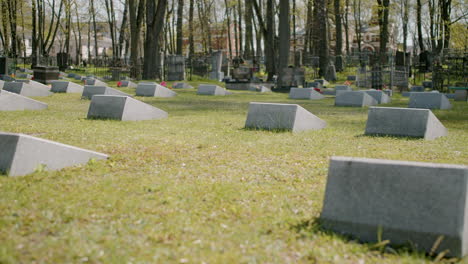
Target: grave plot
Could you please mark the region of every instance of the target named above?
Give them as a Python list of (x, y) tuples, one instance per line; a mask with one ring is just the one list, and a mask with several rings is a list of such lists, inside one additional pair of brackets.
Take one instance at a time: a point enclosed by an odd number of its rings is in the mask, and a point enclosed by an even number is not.
[(448, 133), (445, 127), (430, 110), (426, 109), (391, 108), (389, 107), (370, 107), (365, 132), (366, 135), (393, 136), (416, 137), (432, 140), (447, 135)]
[(162, 110), (137, 100), (126, 96), (110, 95), (94, 95), (92, 98), (87, 117), (89, 119), (111, 119), (125, 121), (133, 121), (157, 119), (168, 118), (168, 113)]
[(223, 88), (216, 85), (200, 84), (198, 88), (197, 93), (199, 95), (216, 95), (223, 96), (231, 94), (228, 92)]
[(123, 80), (121, 81), (120, 82), (119, 87), (137, 88), (137, 84), (131, 81), (127, 80)]
[(158, 97), (173, 97), (177, 95), (174, 91), (172, 91), (169, 89), (158, 84), (140, 83), (139, 83), (136, 89), (136, 94), (137, 96)]
[(43, 166), (49, 170), (58, 170), (70, 166), (87, 163), (91, 159), (99, 160), (109, 158), (104, 154), (83, 149), (59, 143), (22, 134), (16, 134), (0, 132), (0, 149), (3, 149), (0, 153), (0, 171), (10, 176), (21, 176), (29, 174), (35, 171), (38, 167)]
[(95, 86), (85, 85), (83, 90), (82, 97), (84, 99), (91, 99), (93, 96), (98, 95), (118, 95), (131, 97), (132, 96), (128, 94), (120, 91), (116, 89), (104, 86)]
[(448, 256), (463, 257), (468, 251), (466, 245), (468, 238), (468, 230), (467, 193), (468, 166), (428, 163), (385, 160), (342, 157), (332, 157), (330, 162), (324, 204), (321, 215), (321, 227), (342, 234), (349, 235), (363, 242), (378, 242), (379, 233), (381, 241), (388, 240), (391, 245), (401, 245), (409, 243), (417, 250), (422, 250), (429, 252), (434, 249), (436, 254), (448, 250)]
[(299, 132), (309, 130), (318, 130), (326, 127), (326, 122), (311, 113), (297, 104), (286, 104), (262, 103), (252, 102), (249, 106), (248, 116), (245, 125), (246, 128), (254, 129), (275, 130), (289, 130), (293, 132)]
[(313, 89), (315, 88), (291, 88), (289, 95), (289, 98), (292, 99), (301, 99), (318, 100), (326, 98), (321, 94), (318, 92)]
[(360, 91), (344, 91), (337, 94), (337, 95), (335, 99), (335, 106), (343, 106), (360, 107), (377, 105), (379, 103), (373, 97), (364, 92)]
[(44, 103), (22, 96), (18, 94), (9, 92), (5, 90), (0, 90), (0, 111), (12, 111), (35, 110), (40, 110), (47, 109), (48, 105)]
[(89, 78), (85, 79), (85, 85), (102, 86), (106, 86), (108, 85), (104, 82), (99, 80), (99, 79), (92, 78)]
[(391, 102), (391, 98), (383, 91), (379, 90), (366, 90), (364, 92), (373, 97), (378, 103), (379, 104), (386, 104)]
[(174, 83), (173, 88), (176, 89), (192, 89), (195, 88), (187, 83), (181, 82), (176, 82), (178, 83)]
[(83, 93), (84, 88), (83, 86), (72, 82), (64, 81), (52, 81), (52, 86), (51, 91), (55, 93)]
[(52, 95), (52, 94), (47, 86), (47, 88), (45, 88), (41, 86), (37, 86), (33, 87), (33, 86), (27, 83), (21, 82), (6, 82), (3, 89), (7, 91), (29, 97), (42, 96), (48, 96)]
[(409, 101), (409, 108), (413, 108), (434, 109), (451, 109), (451, 104), (448, 99), (445, 95), (440, 93), (424, 92), (418, 92), (414, 93), (411, 93)]

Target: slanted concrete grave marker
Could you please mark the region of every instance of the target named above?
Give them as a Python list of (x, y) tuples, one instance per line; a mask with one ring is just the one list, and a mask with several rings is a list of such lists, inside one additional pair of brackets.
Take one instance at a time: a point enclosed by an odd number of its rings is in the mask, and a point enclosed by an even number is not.
[(336, 95), (335, 102), (335, 106), (343, 106), (360, 107), (377, 105), (379, 103), (373, 97), (362, 91), (342, 91), (344, 92), (340, 92)]
[(418, 92), (414, 93), (410, 94), (409, 104), (408, 108), (413, 108), (434, 109), (451, 109), (452, 106), (450, 102), (447, 97), (443, 94), (439, 93), (425, 92)]
[(326, 98), (321, 94), (318, 92), (313, 89), (315, 88), (291, 88), (289, 95), (289, 98), (292, 99), (301, 99), (318, 100)]
[(49, 106), (46, 104), (18, 94), (9, 92), (5, 90), (0, 90), (0, 111), (12, 111), (35, 110), (41, 110), (45, 109)]
[(174, 91), (172, 91), (169, 89), (158, 84), (140, 83), (139, 83), (136, 89), (136, 95), (139, 96), (160, 97), (173, 97), (177, 95)]
[(52, 95), (49, 88), (46, 88), (39, 86), (32, 87), (29, 83), (21, 82), (6, 82), (3, 89), (7, 91), (29, 97), (42, 96), (48, 96)]
[(82, 97), (84, 99), (91, 99), (93, 96), (98, 95), (118, 95), (132, 97), (132, 96), (126, 93), (120, 91), (116, 89), (104, 86), (97, 86), (85, 85), (83, 90)]
[(84, 88), (83, 86), (72, 82), (64, 81), (52, 81), (52, 86), (51, 91), (55, 93), (83, 93)]

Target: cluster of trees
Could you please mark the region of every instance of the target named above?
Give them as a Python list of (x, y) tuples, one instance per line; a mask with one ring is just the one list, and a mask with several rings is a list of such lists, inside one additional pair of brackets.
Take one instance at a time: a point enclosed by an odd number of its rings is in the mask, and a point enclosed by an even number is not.
[[(37, 62), (37, 57), (48, 57), (53, 49), (70, 54), (72, 44), (77, 49), (75, 61), (79, 62), (83, 54), (81, 47), (87, 44), (88, 58), (98, 57), (99, 37), (103, 34), (110, 37), (112, 44), (109, 55), (115, 58), (128, 57), (134, 67), (133, 74), (150, 79), (159, 77), (160, 60), (163, 54), (176, 54), (193, 56), (197, 45), (201, 45), (204, 53), (213, 52), (215, 38), (222, 34), (228, 37), (226, 50), (232, 59), (233, 53), (243, 57), (264, 56), (266, 69), (270, 79), (281, 69), (288, 66), (289, 54), (300, 46), (305, 55), (320, 56), (320, 67), (322, 74), (328, 65), (330, 54), (339, 55), (351, 53), (353, 44), (357, 44), (357, 51), (361, 51), (362, 33), (371, 20), (379, 22), (380, 58), (384, 60), (389, 37), (389, 23), (397, 24), (403, 51), (407, 51), (408, 43), (412, 43), (421, 51), (430, 50), (436, 54), (453, 45), (452, 36), (465, 47), (468, 38), (466, 0), (264, 0), (0, 0), (1, 19), (0, 40), (4, 53), (10, 56), (21, 56), (25, 53), (25, 41), (30, 35), (33, 63)], [(298, 35), (301, 35), (302, 43), (298, 45)]]

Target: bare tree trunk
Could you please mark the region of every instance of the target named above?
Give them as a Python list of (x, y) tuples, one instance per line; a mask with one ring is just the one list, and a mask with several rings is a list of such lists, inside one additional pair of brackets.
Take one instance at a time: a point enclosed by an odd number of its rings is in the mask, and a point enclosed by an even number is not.
[(227, 0), (224, 0), (225, 5), (226, 9), (226, 22), (228, 38), (229, 57), (230, 60), (232, 60), (233, 56), (232, 51), (232, 47), (231, 30), (231, 23), (230, 12), (230, 8)]
[(422, 10), (421, 0), (416, 0), (417, 4), (417, 24), (418, 38), (418, 42), (421, 53), (422, 52), (425, 50), (423, 41), (422, 28), (421, 14)]
[(245, 58), (250, 59), (253, 57), (253, 28), (252, 24), (253, 16), (253, 10), (252, 1), (250, 0), (245, 0), (245, 12), (244, 16), (245, 22), (245, 46), (244, 50)]
[(316, 34), (315, 38), (317, 41), (315, 46), (317, 50), (317, 54), (319, 55), (319, 63), (320, 67), (319, 74), (320, 76), (324, 76), (327, 70), (328, 65), (329, 61), (329, 53), (328, 36), (327, 19), (328, 15), (327, 6), (327, 0), (315, 0), (315, 16), (316, 22), (314, 23), (317, 27)]
[(131, 28), (130, 32), (131, 38), (130, 48), (131, 64), (131, 77), (138, 78), (140, 77), (139, 52), (140, 34), (141, 26), (144, 14), (143, 15), (144, 9), (144, 0), (138, 0), (140, 1), (133, 0), (128, 1), (129, 6), (130, 28)]
[(243, 45), (242, 47), (243, 42), (242, 31), (243, 33), (242, 26), (242, 1), (240, 0), (238, 0), (238, 18), (239, 36), (239, 49), (240, 55), (242, 58), (244, 54), (243, 51)]
[(123, 53), (123, 44), (125, 40), (125, 30), (127, 26), (128, 8), (128, 0), (125, 0), (124, 7), (123, 15), (121, 24), (120, 29), (119, 35), (118, 50), (119, 51), (117, 55), (120, 59)]
[(194, 37), (193, 32), (194, 28), (193, 27), (194, 9), (194, 0), (190, 0), (189, 13), (189, 55), (191, 59), (193, 57), (195, 52), (194, 47)]
[(145, 55), (143, 75), (143, 79), (151, 79), (162, 78), (161, 71), (161, 52), (160, 40), (163, 35), (165, 13), (168, 1), (166, 0), (160, 0), (156, 1), (146, 1), (146, 25), (147, 31), (145, 43)]
[(336, 31), (335, 29), (336, 36), (335, 55), (338, 56), (342, 55), (342, 51), (343, 43), (342, 45), (343, 40), (342, 31), (342, 26), (340, 0), (334, 0), (335, 23)]
[(354, 18), (355, 30), (356, 38), (358, 46), (358, 52), (361, 52), (362, 48), (361, 47), (362, 37), (361, 32), (362, 28), (361, 13), (361, 0), (353, 0), (353, 10)]
[(176, 54), (181, 55), (183, 55), (183, 16), (184, 0), (179, 0), (178, 3), (177, 25), (177, 49)]
[(290, 48), (290, 21), (289, 15), (290, 17), (290, 11), (289, 0), (280, 0), (280, 4), (279, 6), (280, 10), (279, 23), (279, 59), (278, 68), (279, 72), (278, 85), (279, 88), (283, 87), (285, 84), (283, 80), (284, 76), (284, 69), (288, 67), (289, 56)]
[(345, 14), (343, 18), (345, 32), (346, 48), (346, 53), (348, 56), (350, 52), (349, 41), (349, 23), (348, 19), (349, 5), (349, 0), (345, 0)]
[(119, 52), (119, 48), (117, 44), (116, 43), (116, 24), (114, 7), (113, 0), (104, 0), (105, 4), (107, 16), (107, 21), (109, 26), (109, 30), (111, 38), (112, 52), (114, 59), (118, 56)]
[(305, 35), (304, 46), (304, 50), (305, 54), (310, 54), (311, 52), (311, 47), (310, 42), (312, 33), (313, 21), (312, 23), (313, 13), (312, 14), (313, 6), (313, 0), (307, 0), (307, 15), (305, 29), (306, 34)]
[(385, 64), (386, 60), (387, 44), (389, 36), (388, 31), (389, 4), (390, 0), (377, 0), (378, 6), (379, 25), (380, 29), (380, 46), (379, 50), (380, 56), (380, 63)]

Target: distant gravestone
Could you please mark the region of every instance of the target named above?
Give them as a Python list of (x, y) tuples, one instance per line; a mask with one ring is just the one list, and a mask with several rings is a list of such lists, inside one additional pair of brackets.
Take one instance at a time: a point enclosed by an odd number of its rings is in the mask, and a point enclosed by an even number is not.
[(120, 81), (120, 87), (136, 88), (137, 88), (137, 84), (131, 81), (127, 80), (124, 80)]
[(364, 92), (360, 91), (344, 91), (337, 94), (335, 100), (335, 106), (343, 106), (360, 107), (377, 105), (379, 103), (373, 97)]
[(356, 76), (354, 75), (350, 75), (352, 76), (347, 76), (347, 80), (350, 81), (356, 81)]
[(376, 100), (377, 100), (378, 104), (386, 104), (391, 102), (391, 100), (389, 96), (385, 93), (383, 91), (377, 90), (366, 90), (364, 92), (371, 96)]
[(434, 109), (451, 109), (451, 104), (448, 99), (445, 95), (440, 93), (422, 92), (419, 92), (415, 93), (411, 93), (409, 103), (409, 108), (413, 108)]
[(9, 92), (5, 90), (0, 90), (0, 111), (12, 111), (35, 110), (42, 110), (48, 108), (47, 104), (22, 96), (18, 94)]
[(223, 58), (223, 54), (222, 51), (217, 51), (212, 54), (212, 72), (210, 72), (210, 79), (213, 80), (222, 81), (224, 78), (224, 72), (221, 71)]
[(169, 55), (166, 57), (167, 71), (167, 80), (170, 81), (181, 81), (185, 79), (185, 56), (177, 55)]
[(366, 135), (381, 135), (409, 137), (418, 137), (430, 140), (447, 135), (447, 130), (443, 125), (431, 111), (427, 109), (419, 109), (376, 107), (370, 107), (365, 132)]
[(158, 84), (153, 84), (139, 83), (136, 89), (136, 95), (138, 96), (159, 97), (173, 97), (177, 95), (177, 94), (169, 89)]
[(3, 89), (7, 91), (29, 97), (42, 96), (49, 96), (53, 93), (50, 92), (48, 86), (47, 88), (41, 87), (34, 87), (31, 85), (27, 83), (19, 82), (8, 82), (4, 84), (4, 88)]
[(352, 91), (352, 88), (350, 86), (346, 85), (337, 85), (339, 86), (335, 86), (335, 94), (336, 96), (339, 92), (348, 91)]
[(388, 95), (386, 96), (392, 97), (393, 95), (393, 90), (389, 89), (385, 89), (382, 91), (386, 94)]
[(413, 92), (424, 92), (425, 90), (426, 89), (422, 86), (415, 86), (411, 87), (410, 91)]
[(18, 134), (4, 133), (0, 132), (0, 162), (0, 171), (10, 176), (23, 176), (34, 172), (41, 165), (50, 170), (58, 170), (70, 166), (87, 163), (91, 159), (101, 160), (109, 157), (104, 154), (83, 149), (55, 142), (26, 135), (22, 134)]
[(326, 122), (311, 113), (297, 104), (286, 104), (260, 103), (252, 102), (249, 106), (248, 114), (245, 126), (247, 128), (254, 129), (277, 130), (289, 130), (293, 132), (299, 132), (309, 130), (318, 130), (326, 127)]
[(108, 85), (104, 82), (97, 79), (92, 78), (88, 78), (86, 79), (85, 80), (85, 85), (102, 86), (106, 86)]
[(327, 66), (326, 79), (328, 81), (336, 81), (337, 79), (335, 64), (334, 66), (333, 63), (331, 63)]
[(423, 81), (422, 84), (423, 87), (426, 88), (431, 88), (431, 89), (433, 88), (433, 84), (432, 81)]
[(176, 89), (192, 89), (195, 88), (187, 83), (181, 82), (176, 82), (178, 83), (174, 83), (173, 88)]
[(83, 86), (72, 82), (62, 81), (53, 81), (51, 91), (55, 93), (83, 93), (84, 88)]
[(199, 86), (197, 92), (198, 95), (218, 95), (222, 96), (230, 94), (225, 90), (225, 89), (216, 85), (212, 85), (202, 84), (200, 85)]
[(120, 91), (119, 90), (104, 86), (97, 86), (85, 85), (83, 90), (82, 97), (84, 99), (91, 99), (93, 96), (98, 95), (116, 95), (127, 96), (131, 97), (131, 95), (125, 93)]
[(336, 95), (336, 93), (335, 89), (331, 88), (324, 88), (326, 89), (322, 89), (323, 93), (323, 95)]
[(270, 88), (260, 85), (252, 85), (249, 87), (249, 91), (253, 91), (257, 92), (264, 93), (272, 92)]
[(325, 80), (323, 79), (317, 79), (313, 81), (318, 82), (322, 85), (322, 87), (330, 84)]
[(307, 82), (306, 85), (307, 88), (319, 88), (319, 89), (323, 88), (322, 84), (319, 82), (315, 82), (316, 81), (312, 82)]
[(351, 236), (363, 242), (374, 242), (389, 241), (391, 245), (401, 245), (410, 243), (416, 249), (437, 254), (446, 251), (448, 256), (462, 257), (468, 253), (467, 219), (468, 215), (466, 202), (467, 196), (468, 166), (456, 165), (385, 160), (341, 157), (331, 157), (324, 202), (320, 218), (321, 226), (325, 229)]
[(318, 100), (326, 98), (321, 94), (314, 90), (314, 88), (291, 88), (289, 95), (289, 98), (292, 99), (301, 99)]
[(167, 118), (168, 116), (167, 112), (142, 102), (126, 96), (104, 95), (94, 95), (92, 98), (87, 117), (89, 119), (112, 119), (124, 121), (133, 121), (157, 119)]

